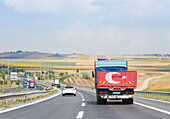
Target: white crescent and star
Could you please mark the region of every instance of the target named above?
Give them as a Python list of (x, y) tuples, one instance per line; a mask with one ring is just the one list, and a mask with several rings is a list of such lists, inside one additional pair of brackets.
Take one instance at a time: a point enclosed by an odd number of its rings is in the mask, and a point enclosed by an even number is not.
[[(112, 75), (115, 74), (122, 75), (120, 73), (116, 72), (109, 72), (111, 73), (107, 73), (105, 77), (106, 81), (110, 82), (108, 83), (117, 84), (121, 82), (114, 81), (112, 78)], [(126, 79), (126, 76), (122, 76), (122, 79)]]

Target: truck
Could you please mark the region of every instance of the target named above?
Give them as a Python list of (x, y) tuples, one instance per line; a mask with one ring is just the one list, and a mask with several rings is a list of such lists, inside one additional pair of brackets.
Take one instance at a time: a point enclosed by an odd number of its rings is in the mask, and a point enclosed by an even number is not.
[(30, 79), (29, 82), (29, 88), (35, 88), (35, 80)]
[(111, 60), (104, 58), (99, 58), (99, 59), (95, 61), (94, 67), (95, 71), (92, 72), (92, 77), (96, 78), (95, 79), (96, 96), (98, 105), (99, 104), (103, 104), (107, 103), (107, 100), (123, 100), (121, 101), (125, 104), (133, 104), (134, 90), (137, 86), (137, 71), (127, 71), (128, 69), (128, 61), (126, 60), (119, 60), (111, 59)]
[(60, 87), (59, 79), (55, 79), (55, 81), (54, 82), (57, 87), (57, 88), (61, 88)]
[(11, 72), (10, 76), (10, 80), (17, 81), (18, 79), (17, 72)]
[(24, 78), (23, 83), (26, 84), (27, 84), (28, 79), (26, 78)]

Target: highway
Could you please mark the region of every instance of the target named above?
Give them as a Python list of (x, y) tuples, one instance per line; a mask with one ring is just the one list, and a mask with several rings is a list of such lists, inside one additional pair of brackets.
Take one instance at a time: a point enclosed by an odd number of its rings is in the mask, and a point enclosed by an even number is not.
[(21, 82), (22, 88), (10, 90), (2, 91), (6, 93), (13, 92), (20, 92), (28, 89), (31, 90), (39, 90), (43, 88), (44, 87), (39, 86), (41, 87), (36, 86), (35, 88), (30, 88), (26, 85), (23, 84), (23, 82)]
[(79, 88), (77, 92), (77, 97), (69, 95), (64, 97), (60, 95), (48, 100), (32, 105), (15, 110), (8, 112), (0, 114), (0, 119), (53, 119), (74, 119), (78, 118), (89, 119), (138, 119), (170, 119), (170, 102), (159, 101), (151, 100), (143, 98), (135, 97), (135, 103), (131, 105), (125, 105), (120, 101), (108, 101), (108, 103), (104, 105), (100, 105), (96, 104), (95, 90), (81, 89)]

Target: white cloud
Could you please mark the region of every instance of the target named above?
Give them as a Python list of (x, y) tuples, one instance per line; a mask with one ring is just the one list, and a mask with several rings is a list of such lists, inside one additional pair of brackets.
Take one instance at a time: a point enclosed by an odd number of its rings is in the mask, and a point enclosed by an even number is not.
[(58, 13), (67, 10), (65, 11), (70, 12), (85, 13), (98, 13), (98, 12), (103, 9), (99, 6), (91, 4), (95, 2), (95, 0), (4, 0), (4, 3), (8, 6), (13, 8), (20, 12), (52, 12)]
[(122, 7), (130, 13), (136, 16), (147, 16), (151, 14), (156, 13), (160, 11), (166, 7), (169, 2), (170, 4), (170, 1), (168, 0), (163, 0), (165, 1), (159, 0), (125, 0), (126, 2), (126, 4), (122, 5), (124, 6)]
[(149, 51), (152, 51), (152, 45), (156, 47), (158, 46), (157, 41), (159, 44), (159, 38), (155, 38), (157, 37), (156, 34), (153, 38), (155, 42), (155, 43), (148, 38), (152, 37), (155, 33), (151, 31), (153, 30), (141, 28), (126, 28), (116, 27), (102, 26), (95, 30), (91, 30), (86, 24), (80, 22), (75, 24), (70, 25), (67, 29), (59, 29), (54, 32), (50, 37), (51, 42), (55, 43), (56, 41), (59, 44), (55, 47), (65, 46), (65, 48), (61, 51), (65, 50), (65, 52), (73, 51), (81, 53), (92, 54), (104, 54), (125, 53), (145, 53)]

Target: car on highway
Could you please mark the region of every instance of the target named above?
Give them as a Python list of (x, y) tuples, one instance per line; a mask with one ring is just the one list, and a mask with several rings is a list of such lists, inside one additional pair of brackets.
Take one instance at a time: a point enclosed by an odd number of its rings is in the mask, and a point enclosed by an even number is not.
[(56, 84), (56, 87), (59, 88), (61, 87), (60, 84)]
[(51, 86), (55, 86), (55, 83), (52, 83)]
[(41, 87), (41, 84), (37, 84), (37, 87)]
[(76, 96), (76, 88), (70, 85), (68, 85), (62, 89), (62, 96), (68, 95), (72, 95)]

